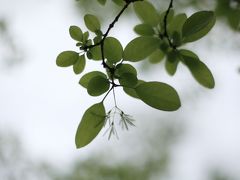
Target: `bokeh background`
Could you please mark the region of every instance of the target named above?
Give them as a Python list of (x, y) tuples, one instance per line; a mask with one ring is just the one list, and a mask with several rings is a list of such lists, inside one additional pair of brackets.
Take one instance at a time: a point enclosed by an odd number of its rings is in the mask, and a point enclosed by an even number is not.
[[(205, 37), (196, 43), (190, 44), (186, 47), (197, 53), (213, 72), (216, 82), (216, 87), (212, 90), (205, 89), (195, 82), (187, 69), (181, 65), (174, 77), (169, 77), (161, 63), (153, 66), (146, 63), (138, 63), (140, 78), (167, 82), (176, 88), (180, 95), (182, 102), (182, 108), (176, 112), (164, 112), (155, 110), (117, 90), (117, 99), (119, 107), (134, 117), (136, 126), (128, 131), (118, 130), (119, 139), (113, 138), (109, 141), (103, 130), (91, 144), (79, 150), (75, 148), (74, 140), (76, 129), (84, 112), (87, 108), (101, 99), (88, 96), (86, 90), (79, 86), (78, 82), (81, 76), (74, 75), (71, 68), (63, 69), (56, 66), (55, 62), (57, 54), (64, 50), (74, 50), (75, 45), (68, 34), (69, 25), (77, 25), (86, 30), (82, 20), (85, 13), (97, 14), (103, 24), (105, 30), (109, 23), (121, 8), (110, 1), (104, 6), (99, 5), (95, 0), (81, 0), (77, 1), (55, 0), (42, 1), (30, 0), (0, 0), (0, 180), (7, 180), (130, 180), (134, 179), (143, 180), (234, 180), (240, 179), (240, 87), (240, 0), (215, 0), (207, 1), (183, 0), (174, 2), (174, 7), (177, 12), (185, 12), (189, 15), (198, 10), (215, 10), (217, 15), (217, 23), (213, 30)], [(131, 30), (139, 21), (130, 8), (122, 17), (109, 35), (119, 38), (124, 46), (137, 35)], [(154, 2), (160, 11), (167, 9), (168, 1), (160, 0)], [(100, 64), (88, 62), (85, 72), (95, 69), (103, 70)], [(110, 109), (113, 105), (113, 98), (108, 98), (105, 105)]]

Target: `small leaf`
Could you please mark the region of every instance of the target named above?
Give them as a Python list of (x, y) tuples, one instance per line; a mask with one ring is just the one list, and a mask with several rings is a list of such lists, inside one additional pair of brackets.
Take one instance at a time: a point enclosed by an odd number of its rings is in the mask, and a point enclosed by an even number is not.
[(88, 87), (89, 82), (92, 78), (97, 76), (101, 76), (105, 78), (107, 78), (107, 76), (103, 73), (99, 71), (94, 71), (90, 72), (86, 74), (83, 76), (82, 77), (79, 82), (79, 84), (86, 88)]
[(89, 37), (89, 32), (87, 31), (83, 33), (83, 41), (82, 39), (83, 43), (87, 43), (87, 41)]
[(148, 24), (140, 24), (138, 25), (137, 25), (134, 27), (134, 31), (138, 34), (142, 36), (153, 36), (154, 34), (154, 29)]
[(143, 22), (152, 26), (156, 26), (157, 25), (159, 21), (159, 17), (157, 12), (153, 5), (150, 2), (144, 1), (139, 2), (141, 1), (137, 2), (135, 2), (134, 5), (134, 9), (136, 13), (138, 16), (142, 21)]
[(83, 38), (83, 34), (81, 29), (77, 26), (70, 26), (69, 31), (69, 33), (72, 38), (73, 39), (77, 41), (80, 41), (81, 42)]
[(83, 55), (79, 56), (79, 57), (77, 61), (73, 66), (73, 71), (74, 69), (75, 74), (79, 74), (83, 72), (84, 68), (85, 68), (86, 60), (84, 55)]
[(85, 24), (88, 29), (93, 32), (95, 32), (101, 28), (100, 23), (97, 17), (93, 15), (89, 14), (85, 15), (84, 18)]
[(182, 29), (183, 25), (186, 21), (187, 20), (187, 16), (184, 12), (183, 14), (179, 14), (173, 17), (172, 21), (171, 22), (170, 24), (169, 22), (168, 29), (169, 34), (171, 34), (172, 35), (175, 31), (179, 33), (182, 33)]
[(181, 105), (181, 103), (178, 95), (175, 89), (167, 84), (159, 82), (146, 82), (137, 86), (136, 89), (137, 94), (141, 100), (150, 106), (157, 109), (167, 111), (174, 111), (178, 109)]
[(189, 69), (194, 77), (199, 83), (205, 87), (210, 88), (210, 89), (214, 88), (215, 84), (214, 78), (211, 72), (206, 65), (202, 62), (201, 62), (197, 56), (197, 55), (190, 51), (186, 50), (180, 50), (180, 53), (184, 63)]
[(129, 73), (125, 73), (121, 74), (121, 75), (119, 79), (119, 82), (122, 86), (127, 87), (135, 87), (137, 85), (138, 81), (138, 80), (135, 74)]
[(98, 103), (91, 106), (91, 107), (86, 110), (78, 127), (75, 138), (75, 143), (77, 148), (80, 148), (85, 146), (89, 144), (98, 134), (101, 130), (105, 122), (106, 113), (105, 110), (103, 103)]
[(158, 48), (160, 44), (160, 40), (159, 39), (155, 37), (144, 36), (142, 37), (138, 37), (134, 39), (125, 47), (124, 52), (124, 60), (133, 61), (131, 62), (136, 62), (146, 58), (150, 55)]
[(167, 59), (165, 63), (165, 67), (169, 75), (173, 76), (176, 73), (177, 67), (179, 63), (179, 55), (178, 51), (174, 50), (173, 50), (167, 54)]
[(153, 64), (154, 64), (158, 63), (162, 61), (165, 55), (160, 49), (158, 49), (152, 53), (149, 57), (149, 62)]
[(100, 75), (101, 76), (96, 76), (92, 78), (91, 79), (88, 84), (87, 89), (89, 95), (93, 96), (97, 96), (101, 95), (106, 92), (109, 88), (110, 87), (110, 83), (109, 83), (108, 79)]
[(184, 42), (192, 42), (197, 40), (203, 37), (204, 36), (211, 30), (215, 23), (216, 19), (214, 12), (210, 11), (201, 11), (196, 13), (195, 13), (187, 19), (183, 26), (182, 31)]
[(63, 67), (67, 67), (73, 65), (77, 62), (79, 56), (77, 52), (73, 51), (65, 51), (61, 53), (57, 56), (56, 62), (57, 66)]
[(115, 76), (116, 75), (118, 77), (125, 73), (130, 73), (135, 75), (136, 76), (137, 76), (137, 72), (136, 70), (132, 65), (128, 64), (120, 64), (116, 66)]
[(121, 44), (116, 38), (112, 37), (108, 37), (105, 39), (104, 46), (104, 54), (107, 60), (112, 63), (114, 64), (118, 62), (122, 59), (123, 53), (123, 48)]

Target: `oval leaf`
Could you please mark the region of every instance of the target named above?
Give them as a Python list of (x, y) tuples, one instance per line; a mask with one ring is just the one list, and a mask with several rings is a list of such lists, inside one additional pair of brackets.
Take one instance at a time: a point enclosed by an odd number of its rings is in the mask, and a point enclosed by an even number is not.
[[(136, 92), (135, 88), (133, 88), (123, 87), (124, 92), (128, 95), (134, 98), (139, 99), (139, 97)], [(139, 84), (144, 83), (144, 81), (142, 80), (138, 80), (138, 81), (137, 85), (141, 85)]]
[(196, 13), (195, 13), (187, 19), (183, 26), (182, 30), (182, 34), (184, 39), (184, 42), (192, 42), (197, 40), (203, 37), (204, 36), (211, 30), (215, 23), (216, 19), (214, 12), (210, 11), (201, 11)]
[(146, 58), (150, 55), (158, 48), (160, 44), (160, 40), (159, 39), (155, 37), (144, 36), (142, 37), (138, 37), (134, 39), (125, 47), (124, 52), (124, 56), (123, 54), (124, 60), (135, 62), (142, 60)]
[(74, 51), (65, 51), (61, 53), (57, 56), (56, 62), (57, 66), (63, 67), (67, 67), (75, 64), (77, 61), (79, 57), (78, 53)]
[(142, 36), (153, 36), (154, 34), (154, 29), (148, 24), (140, 24), (138, 25), (137, 25), (134, 27), (134, 31), (138, 34)]
[(100, 30), (100, 23), (97, 17), (93, 15), (89, 14), (88, 14), (84, 16), (84, 21), (86, 26), (90, 31), (95, 32), (99, 30)]
[(165, 55), (160, 49), (158, 49), (152, 53), (149, 57), (149, 62), (153, 64), (154, 64), (158, 63), (162, 61)]
[(116, 66), (115, 75), (118, 77), (125, 73), (131, 73), (135, 75), (136, 76), (137, 76), (137, 72), (136, 70), (132, 65), (128, 64), (120, 64)]
[(181, 105), (181, 103), (178, 95), (175, 89), (167, 84), (159, 82), (146, 82), (141, 84), (136, 87), (136, 92), (140, 99), (147, 104), (152, 107), (160, 110), (169, 111), (174, 111), (178, 109)]
[(190, 51), (186, 50), (180, 50), (180, 53), (184, 63), (189, 69), (194, 77), (199, 83), (205, 87), (212, 89), (215, 85), (215, 81), (213, 76), (211, 72), (206, 65), (202, 62), (201, 62), (197, 56), (197, 55)]
[(144, 1), (139, 2), (141, 1), (137, 2), (135, 2), (134, 5), (134, 9), (137, 15), (143, 22), (152, 26), (156, 26), (157, 25), (159, 21), (159, 17), (157, 12), (153, 5), (150, 2)]
[(98, 134), (101, 130), (104, 124), (106, 115), (105, 109), (103, 103), (99, 103), (93, 105), (89, 108), (85, 112), (79, 125), (76, 133), (75, 140), (76, 147), (79, 148), (83, 147), (89, 144)]
[(110, 83), (109, 83), (108, 79), (102, 76), (96, 76), (92, 78), (89, 82), (87, 87), (87, 91), (89, 95), (93, 96), (97, 96), (101, 95), (106, 92), (109, 88), (110, 87)]
[(85, 55), (81, 55), (81, 57), (80, 55), (77, 61), (73, 66), (73, 71), (74, 69), (75, 74), (79, 74), (82, 73), (85, 67), (86, 62)]
[(112, 37), (108, 37), (105, 39), (104, 46), (104, 54), (107, 60), (112, 63), (114, 64), (118, 62), (122, 59), (123, 53), (123, 48), (121, 44), (116, 38)]
[(107, 78), (107, 76), (103, 73), (99, 71), (94, 71), (90, 72), (86, 74), (83, 76), (82, 77), (79, 82), (79, 84), (86, 88), (87, 88), (90, 80), (94, 77), (98, 76), (102, 76), (103, 78)]
[(69, 33), (72, 38), (73, 39), (77, 41), (82, 41), (83, 37), (83, 33), (81, 29), (77, 26), (70, 26), (69, 31)]

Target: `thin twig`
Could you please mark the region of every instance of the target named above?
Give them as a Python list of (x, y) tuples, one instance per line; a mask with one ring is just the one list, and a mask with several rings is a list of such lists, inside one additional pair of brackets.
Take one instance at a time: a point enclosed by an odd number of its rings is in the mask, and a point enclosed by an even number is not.
[(167, 19), (171, 9), (173, 8), (173, 0), (170, 0), (169, 6), (164, 17), (164, 34), (163, 34), (167, 39), (169, 43), (169, 44), (174, 50), (176, 48), (172, 42), (171, 42), (167, 29), (167, 23), (168, 25)]

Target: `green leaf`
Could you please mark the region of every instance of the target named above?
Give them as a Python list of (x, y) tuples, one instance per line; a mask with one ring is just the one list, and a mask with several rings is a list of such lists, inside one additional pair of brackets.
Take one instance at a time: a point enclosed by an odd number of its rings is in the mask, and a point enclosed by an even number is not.
[(81, 29), (77, 26), (70, 26), (69, 31), (69, 35), (70, 33), (71, 38), (77, 41), (80, 41), (81, 42), (83, 38), (83, 33)]
[(165, 55), (160, 49), (158, 49), (152, 53), (149, 57), (149, 62), (153, 64), (154, 64), (158, 63), (162, 61)]
[(98, 1), (101, 5), (105, 5), (106, 1), (107, 0), (98, 0)]
[(133, 61), (131, 62), (136, 62), (146, 58), (150, 55), (158, 48), (160, 44), (160, 40), (158, 38), (154, 37), (146, 36), (142, 36), (144, 37), (138, 37), (134, 39), (125, 47), (123, 56), (124, 60)]
[(104, 54), (107, 60), (112, 63), (114, 64), (118, 62), (122, 59), (123, 53), (123, 48), (121, 44), (116, 38), (112, 37), (108, 37), (105, 39), (104, 46)]
[[(128, 95), (134, 98), (140, 99), (139, 98), (139, 97), (136, 92), (135, 88), (133, 88), (123, 87), (124, 92)], [(142, 83), (144, 83), (144, 81), (142, 80), (138, 80), (137, 86), (141, 84)]]
[(119, 82), (122, 86), (127, 87), (135, 87), (137, 85), (138, 81), (138, 80), (135, 74), (129, 73), (125, 73), (121, 74), (121, 75), (119, 79)]
[(211, 72), (205, 64), (199, 60), (198, 56), (192, 52), (188, 50), (180, 50), (180, 53), (184, 63), (189, 69), (194, 77), (199, 83), (205, 87), (210, 88), (210, 89), (214, 88), (215, 84), (214, 78)]
[(118, 77), (125, 73), (130, 73), (135, 75), (136, 76), (137, 76), (137, 72), (136, 70), (132, 65), (128, 64), (119, 64), (116, 66), (115, 75)]
[(177, 67), (179, 63), (179, 55), (178, 51), (174, 50), (170, 51), (167, 55), (167, 59), (165, 63), (165, 67), (169, 75), (173, 76), (176, 73)]
[(141, 1), (137, 2), (134, 3), (134, 8), (135, 12), (137, 15), (142, 21), (143, 22), (152, 26), (156, 26), (157, 25), (159, 21), (159, 17), (157, 12), (153, 5), (150, 2), (144, 1), (139, 2)]
[(142, 36), (153, 36), (154, 34), (154, 29), (148, 24), (140, 24), (138, 25), (137, 25), (134, 27), (134, 31), (138, 34)]
[(65, 51), (61, 53), (57, 56), (56, 62), (57, 66), (63, 67), (67, 67), (73, 65), (77, 62), (79, 56), (77, 52), (73, 51)]
[(106, 79), (107, 77), (105, 74), (99, 71), (93, 71), (91, 72), (90, 72), (86, 74), (83, 76), (82, 77), (79, 82), (79, 84), (86, 88), (88, 87), (89, 81), (93, 78), (97, 76), (101, 76)]
[(83, 43), (87, 43), (87, 41), (89, 37), (89, 32), (87, 31), (83, 33), (83, 41), (82, 39)]
[(85, 15), (84, 18), (85, 24), (88, 29), (93, 32), (95, 32), (101, 28), (100, 23), (97, 17), (93, 15), (89, 14)]
[(122, 0), (112, 0), (114, 3), (120, 6), (123, 6), (124, 5), (124, 1)]
[(85, 146), (89, 144), (98, 134), (101, 130), (104, 125), (105, 121), (106, 114), (105, 109), (103, 103), (98, 103), (91, 106), (91, 107), (86, 110), (78, 127), (75, 138), (75, 143), (77, 148), (80, 148)]
[(80, 55), (77, 61), (73, 66), (73, 71), (74, 69), (75, 74), (79, 74), (82, 73), (85, 67), (86, 62), (85, 55), (81, 55), (81, 57)]
[(178, 109), (181, 105), (181, 103), (178, 95), (175, 89), (169, 85), (164, 83), (158, 82), (146, 82), (137, 86), (136, 89), (137, 94), (141, 100), (150, 106), (157, 109), (167, 111), (174, 111)]
[(196, 13), (195, 13), (187, 19), (183, 26), (182, 31), (184, 42), (192, 42), (197, 40), (203, 37), (204, 36), (211, 30), (215, 23), (216, 19), (214, 12), (210, 11), (201, 11)]
[(102, 59), (101, 48), (99, 44), (98, 46), (96, 46), (90, 49), (89, 52), (91, 53), (93, 61), (94, 60), (101, 60)]
[(96, 76), (92, 78), (91, 79), (88, 84), (87, 89), (88, 94), (92, 96), (97, 96), (101, 95), (106, 92), (107, 92), (108, 88), (109, 90), (110, 84), (107, 78), (100, 75), (99, 75), (97, 76)]
[(168, 31), (171, 36), (175, 31), (181, 34), (182, 32), (182, 28), (184, 23), (185, 23), (187, 19), (187, 15), (184, 13), (183, 14), (179, 14), (173, 17), (172, 21), (169, 23), (168, 27)]

